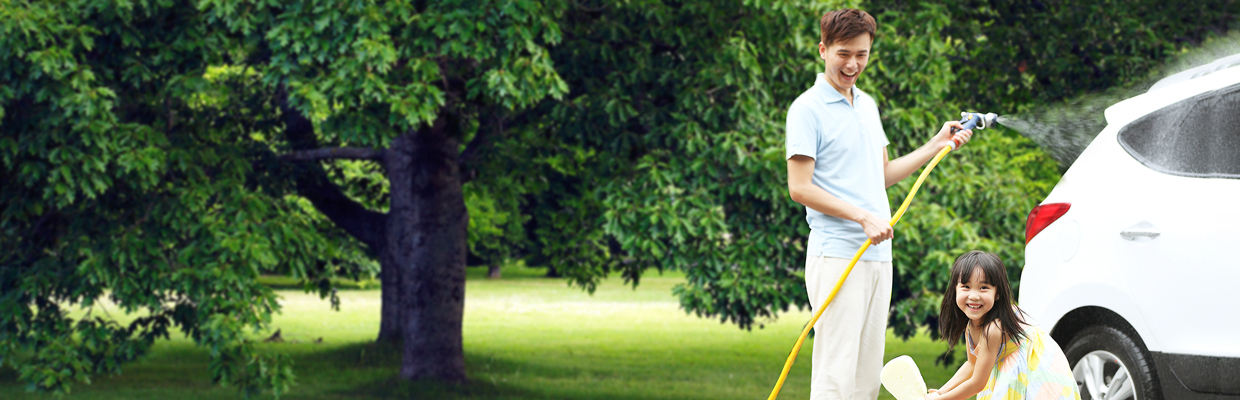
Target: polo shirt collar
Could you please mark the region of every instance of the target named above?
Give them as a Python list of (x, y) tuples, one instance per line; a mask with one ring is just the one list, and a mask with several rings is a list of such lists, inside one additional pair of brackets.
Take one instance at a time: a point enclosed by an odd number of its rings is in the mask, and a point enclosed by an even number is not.
[[(815, 84), (816, 87), (820, 87), (825, 93), (826, 99), (828, 103), (845, 100), (845, 97), (836, 90), (830, 83), (826, 81), (824, 73), (818, 73)], [(853, 99), (852, 103), (855, 104), (860, 92), (860, 90), (854, 86), (852, 89), (853, 95)]]

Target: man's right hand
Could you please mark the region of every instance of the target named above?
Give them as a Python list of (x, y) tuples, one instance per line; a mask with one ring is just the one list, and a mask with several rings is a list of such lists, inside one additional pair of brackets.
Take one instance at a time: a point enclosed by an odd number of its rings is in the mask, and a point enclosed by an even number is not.
[(892, 239), (894, 231), (892, 227), (888, 221), (879, 218), (868, 212), (864, 212), (861, 218), (857, 221), (862, 227), (866, 235), (871, 241), (871, 245), (876, 245), (886, 240)]

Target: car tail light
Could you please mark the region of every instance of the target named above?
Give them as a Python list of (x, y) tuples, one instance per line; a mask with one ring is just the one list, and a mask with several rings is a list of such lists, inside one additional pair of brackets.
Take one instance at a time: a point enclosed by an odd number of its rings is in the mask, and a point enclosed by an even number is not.
[(1029, 213), (1026, 223), (1026, 245), (1036, 235), (1067, 212), (1072, 204), (1069, 203), (1050, 203), (1037, 206)]

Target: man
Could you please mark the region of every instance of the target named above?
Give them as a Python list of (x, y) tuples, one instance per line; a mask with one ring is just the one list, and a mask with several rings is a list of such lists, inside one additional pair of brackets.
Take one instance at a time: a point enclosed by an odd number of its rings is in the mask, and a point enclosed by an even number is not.
[(908, 177), (950, 143), (965, 144), (973, 133), (967, 130), (952, 134), (949, 128), (962, 126), (956, 121), (949, 122), (921, 148), (894, 160), (888, 160), (887, 140), (874, 99), (855, 87), (869, 59), (877, 24), (872, 16), (860, 10), (848, 9), (826, 13), (820, 21), (821, 41), (818, 46), (826, 70), (817, 76), (816, 84), (794, 100), (788, 111), (786, 151), (788, 167), (788, 186), (791, 199), (807, 207), (807, 221), (811, 229), (807, 245), (806, 286), (812, 306), (820, 307), (858, 249), (868, 237), (874, 245), (863, 254), (826, 312), (816, 323), (812, 359), (811, 399), (854, 400), (874, 400), (878, 395), (892, 280), (890, 208), (885, 189)]

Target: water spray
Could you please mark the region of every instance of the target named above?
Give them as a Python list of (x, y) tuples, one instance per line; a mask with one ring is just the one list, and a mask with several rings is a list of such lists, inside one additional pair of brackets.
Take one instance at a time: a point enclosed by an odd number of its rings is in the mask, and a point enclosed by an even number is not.
[[(872, 244), (871, 240), (867, 238), (860, 248), (855, 254), (823, 304), (817, 310), (797, 340), (788, 358), (777, 382), (767, 400), (775, 400), (800, 349), (809, 332), (838, 292), (851, 271), (861, 256)], [(890, 225), (894, 227), (907, 209), (919, 188), (929, 173), (947, 153), (953, 150), (959, 145), (953, 138), (952, 142), (943, 148), (929, 163), (918, 178), (903, 203), (890, 221)], [(961, 130), (978, 129), (985, 129), (997, 123), (998, 117), (995, 113), (978, 113), (962, 112), (960, 123), (964, 129), (952, 128), (952, 134)]]

